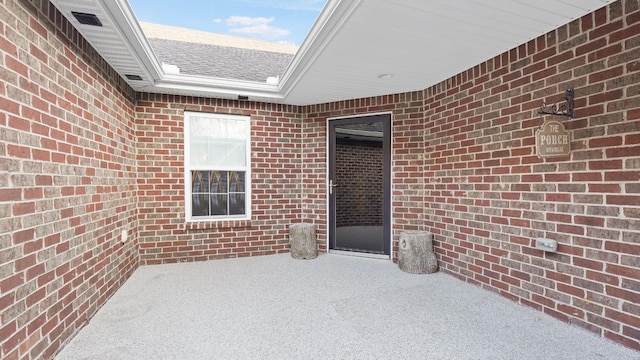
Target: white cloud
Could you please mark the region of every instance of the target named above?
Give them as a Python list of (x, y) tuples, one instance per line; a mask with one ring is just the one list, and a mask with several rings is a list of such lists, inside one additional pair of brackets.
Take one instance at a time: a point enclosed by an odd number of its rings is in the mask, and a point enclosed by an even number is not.
[(255, 18), (243, 16), (231, 16), (225, 20), (228, 26), (252, 26), (267, 25), (275, 20), (274, 17), (267, 18), (263, 17), (253, 17)]
[(290, 35), (290, 31), (286, 29), (274, 27), (270, 25), (276, 19), (273, 17), (268, 18), (261, 17), (231, 16), (224, 21), (230, 27), (229, 32), (234, 33), (257, 36), (265, 39), (274, 40), (280, 39), (289, 35)]

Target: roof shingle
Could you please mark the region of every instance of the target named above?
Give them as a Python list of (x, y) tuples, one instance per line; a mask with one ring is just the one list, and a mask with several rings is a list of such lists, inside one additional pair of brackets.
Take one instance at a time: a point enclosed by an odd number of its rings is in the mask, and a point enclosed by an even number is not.
[(276, 77), (282, 75), (291, 61), (298, 47), (294, 45), (269, 42), (245, 38), (156, 24), (146, 23), (141, 23), (144, 32), (159, 61), (168, 64), (177, 66), (182, 74), (223, 78), (228, 79), (264, 82), (270, 77)]
[(282, 75), (293, 57), (292, 54), (246, 49), (235, 47), (220, 46), (159, 39), (148, 39), (159, 60), (165, 63), (177, 66), (182, 74), (207, 76), (250, 81), (265, 82), (268, 77), (273, 77)]

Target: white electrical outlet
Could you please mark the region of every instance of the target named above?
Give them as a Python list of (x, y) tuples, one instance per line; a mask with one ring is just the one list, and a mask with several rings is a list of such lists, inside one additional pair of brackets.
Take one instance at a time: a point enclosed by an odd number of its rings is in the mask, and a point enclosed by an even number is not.
[(127, 230), (122, 230), (121, 237), (121, 241), (123, 244), (127, 242), (128, 237), (128, 233)]

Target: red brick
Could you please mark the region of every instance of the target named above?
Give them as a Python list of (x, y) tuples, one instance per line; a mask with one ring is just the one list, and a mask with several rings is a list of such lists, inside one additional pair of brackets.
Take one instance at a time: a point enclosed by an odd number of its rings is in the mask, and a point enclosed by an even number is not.
[(574, 56), (573, 51), (565, 51), (565, 52), (553, 57), (547, 59), (547, 66), (550, 67), (569, 60), (573, 58), (574, 58)]
[(5, 64), (6, 68), (13, 71), (26, 78), (30, 77), (28, 73), (30, 68), (12, 56), (6, 56), (5, 59)]
[[(619, 286), (620, 282), (620, 280), (618, 276), (611, 275), (593, 271), (588, 270), (586, 274), (588, 279), (590, 279), (601, 283), (615, 286)], [(602, 268), (601, 270), (598, 271), (602, 271)]]
[(637, 146), (633, 147), (626, 147), (610, 148), (606, 149), (606, 154), (607, 158), (628, 157), (639, 156), (640, 154), (640, 146)]
[(589, 83), (595, 83), (615, 78), (623, 75), (624, 71), (624, 66), (619, 66), (617, 67), (611, 68), (603, 71), (591, 74), (588, 79)]
[(573, 259), (574, 266), (575, 265), (581, 267), (590, 269), (598, 271), (602, 271), (604, 268), (602, 262), (589, 260), (577, 257)]
[(532, 294), (532, 300), (536, 303), (546, 307), (555, 307), (555, 301), (552, 300), (546, 297), (541, 296), (537, 294)]
[(545, 313), (555, 318), (560, 321), (564, 322), (568, 322), (569, 321), (569, 317), (564, 314), (548, 308), (544, 308), (544, 313)]
[(586, 43), (585, 45), (579, 46), (575, 49), (575, 55), (578, 56), (590, 53), (596, 51), (601, 48), (607, 45), (607, 40), (603, 38), (596, 41)]
[(570, 306), (562, 304), (558, 304), (557, 309), (560, 312), (566, 314), (570, 316), (579, 318), (583, 318), (585, 315), (584, 311), (575, 307)]
[(593, 62), (597, 61), (601, 59), (605, 59), (611, 56), (621, 53), (623, 49), (621, 44), (617, 43), (619, 44), (614, 44), (608, 47), (600, 49), (588, 55), (588, 61)]
[(33, 213), (35, 212), (35, 203), (33, 202), (19, 202), (21, 203), (17, 203), (12, 206), (12, 210), (13, 216), (17, 216), (22, 215)]
[(36, 199), (40, 199), (44, 196), (42, 188), (28, 188), (24, 189), (24, 199), (27, 200)]
[(589, 169), (592, 170), (602, 170), (621, 169), (622, 167), (622, 162), (619, 160), (609, 160), (605, 161), (590, 161), (589, 164)]
[(563, 224), (559, 224), (557, 227), (557, 231), (560, 233), (572, 234), (579, 235), (584, 235), (585, 233), (584, 228), (580, 226), (575, 226)]
[(26, 281), (29, 281), (39, 276), (44, 273), (45, 269), (45, 268), (44, 264), (39, 264), (30, 268), (26, 271)]
[(16, 272), (21, 272), (26, 269), (31, 267), (36, 264), (36, 257), (35, 253), (30, 255), (26, 256), (20, 258), (16, 260), (14, 264), (14, 268)]
[(30, 150), (28, 147), (11, 144), (7, 146), (7, 152), (10, 156), (18, 158), (29, 159), (31, 154), (30, 155)]
[(570, 295), (580, 298), (584, 298), (586, 292), (582, 289), (572, 286), (561, 283), (557, 283), (557, 290)]
[(31, 307), (38, 303), (44, 299), (46, 295), (46, 289), (44, 288), (40, 288), (40, 289), (26, 297), (26, 305), (27, 307)]
[[(1, 108), (8, 113), (18, 115), (20, 114), (20, 104), (14, 101), (7, 99), (3, 97), (0, 97), (0, 108)], [(9, 116), (9, 126), (15, 128), (25, 130), (21, 127), (25, 126), (25, 124), (25, 120), (14, 116)], [(28, 122), (26, 122), (26, 125), (28, 125)]]
[(22, 191), (19, 189), (7, 188), (3, 188), (1, 189), (0, 190), (0, 201), (6, 202), (17, 201), (22, 200)]
[(640, 133), (636, 134), (630, 134), (625, 136), (625, 144), (629, 145), (634, 144), (640, 144)]
[(606, 198), (606, 204), (611, 205), (612, 205), (635, 206), (640, 203), (640, 196), (622, 195), (607, 195)]
[(602, 36), (608, 35), (613, 32), (623, 27), (623, 21), (619, 20), (599, 27), (589, 32), (589, 38), (592, 40)]
[(24, 282), (24, 275), (23, 273), (19, 273), (7, 278), (6, 278), (1, 281), (0, 282), (0, 291), (5, 294), (9, 292), (11, 290), (23, 284)]
[(605, 250), (613, 251), (615, 252), (631, 254), (635, 255), (640, 254), (640, 245), (624, 243), (611, 241), (605, 241)]
[(565, 274), (563, 274), (553, 271), (547, 270), (546, 273), (546, 277), (549, 279), (568, 284), (572, 283), (571, 282), (571, 277)]
[(622, 266), (611, 264), (607, 264), (605, 271), (611, 274), (640, 280), (640, 272), (637, 268), (633, 268)]
[(0, 297), (0, 312), (1, 312), (5, 311), (3, 310), (14, 304), (15, 300), (15, 291), (11, 293), (5, 294)]
[(640, 303), (640, 293), (636, 292), (633, 292), (625, 290), (615, 287), (611, 286), (607, 286), (606, 289), (607, 294), (615, 297), (635, 303)]
[(615, 137), (601, 138), (593, 139), (589, 141), (589, 148), (606, 147), (618, 146), (622, 145), (623, 141), (622, 136), (613, 136)]

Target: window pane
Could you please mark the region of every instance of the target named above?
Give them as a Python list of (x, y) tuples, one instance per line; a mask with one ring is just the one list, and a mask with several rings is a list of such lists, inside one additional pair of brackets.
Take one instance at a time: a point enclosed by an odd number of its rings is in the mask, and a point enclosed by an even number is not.
[(199, 140), (194, 141), (192, 140), (190, 144), (190, 154), (191, 152), (190, 164), (193, 166), (206, 166), (208, 162), (208, 156), (209, 158), (208, 149), (208, 144), (204, 141)]
[(192, 193), (192, 216), (210, 216), (209, 205), (209, 195), (204, 193)]
[(231, 193), (229, 196), (229, 214), (232, 215), (241, 215), (245, 214), (245, 194), (235, 193)]
[(209, 173), (204, 171), (192, 171), (192, 193), (209, 193)]
[(228, 215), (227, 209), (228, 201), (228, 195), (224, 194), (211, 194), (211, 215)]
[(249, 122), (243, 119), (223, 118), (219, 118), (213, 119), (205, 117), (191, 116), (189, 122), (190, 154), (190, 166), (246, 166), (246, 139), (248, 130)]
[(210, 188), (212, 193), (221, 194), (227, 194), (227, 177), (228, 173), (225, 171), (210, 171), (211, 184)]
[(246, 166), (246, 161), (245, 140), (221, 139), (211, 143), (208, 149), (209, 152), (207, 156), (209, 160), (208, 165), (217, 167), (234, 166)]
[(230, 172), (229, 176), (230, 180), (229, 187), (229, 211), (231, 215), (240, 215), (245, 214), (245, 172)]
[(245, 173), (243, 172), (234, 171), (229, 173), (230, 182), (229, 185), (229, 192), (232, 193), (244, 193), (245, 191)]

